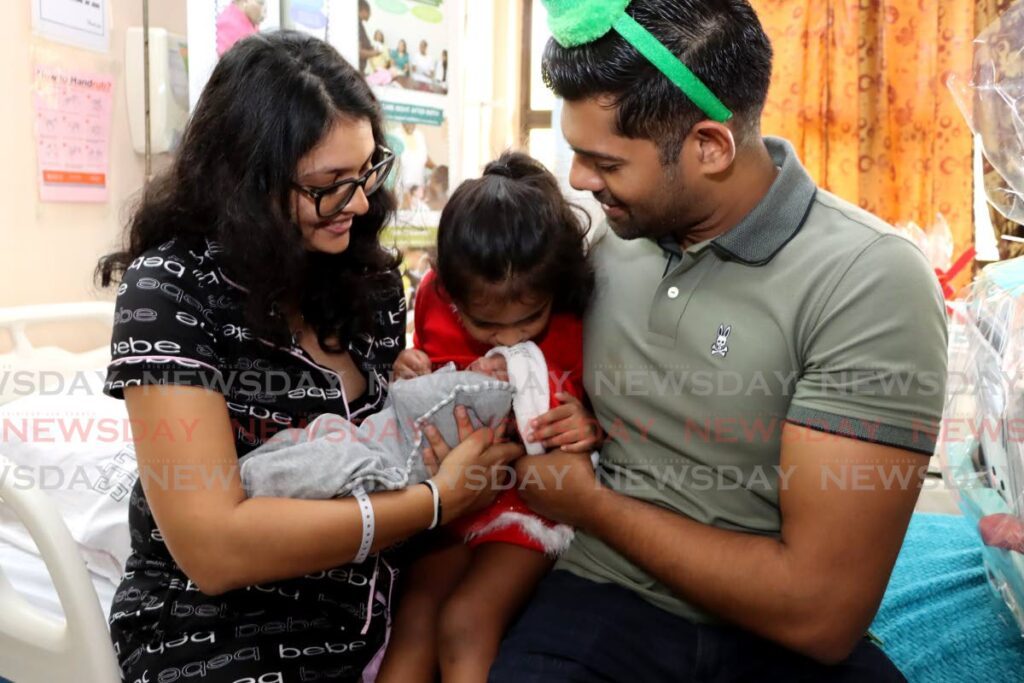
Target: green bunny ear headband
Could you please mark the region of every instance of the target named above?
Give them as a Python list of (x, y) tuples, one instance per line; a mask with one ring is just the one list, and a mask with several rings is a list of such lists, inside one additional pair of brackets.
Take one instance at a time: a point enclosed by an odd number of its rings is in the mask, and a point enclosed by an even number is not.
[(595, 41), (614, 29), (618, 33), (677, 86), (712, 120), (723, 123), (732, 117), (732, 113), (704, 83), (664, 45), (625, 11), (632, 0), (542, 0), (549, 13), (549, 27), (555, 39), (562, 47), (571, 48)]

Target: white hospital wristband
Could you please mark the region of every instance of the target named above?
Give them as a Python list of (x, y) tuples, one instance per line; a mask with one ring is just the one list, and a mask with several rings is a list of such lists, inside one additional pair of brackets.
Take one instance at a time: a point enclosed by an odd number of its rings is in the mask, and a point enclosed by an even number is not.
[(375, 518), (372, 504), (366, 492), (361, 488), (357, 488), (353, 494), (359, 505), (362, 522), (362, 536), (360, 546), (357, 554), (354, 559), (354, 563), (359, 564), (365, 561), (369, 555), (372, 547), (375, 534)]

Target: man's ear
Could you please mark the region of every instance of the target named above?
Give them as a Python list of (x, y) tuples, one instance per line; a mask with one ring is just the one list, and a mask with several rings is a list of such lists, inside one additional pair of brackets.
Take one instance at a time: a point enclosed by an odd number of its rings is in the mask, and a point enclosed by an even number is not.
[(735, 138), (732, 131), (728, 125), (708, 120), (704, 120), (695, 125), (688, 136), (688, 140), (695, 148), (696, 158), (700, 171), (705, 175), (717, 175), (727, 171), (733, 163), (737, 154)]

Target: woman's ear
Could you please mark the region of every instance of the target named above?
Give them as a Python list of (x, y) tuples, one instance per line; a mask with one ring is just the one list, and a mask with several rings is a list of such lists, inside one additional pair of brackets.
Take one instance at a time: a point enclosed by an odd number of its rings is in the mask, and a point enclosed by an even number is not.
[(732, 130), (728, 125), (708, 120), (704, 120), (695, 125), (688, 137), (696, 147), (696, 157), (701, 173), (705, 175), (717, 175), (728, 170), (735, 159), (737, 153), (735, 140)]

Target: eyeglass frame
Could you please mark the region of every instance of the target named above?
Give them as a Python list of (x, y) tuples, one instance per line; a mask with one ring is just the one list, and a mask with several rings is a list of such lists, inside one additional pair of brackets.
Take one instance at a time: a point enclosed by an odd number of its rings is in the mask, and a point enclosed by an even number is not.
[[(393, 151), (379, 144), (376, 150), (385, 152), (385, 157), (374, 165), (364, 174), (357, 178), (345, 178), (329, 185), (319, 187), (305, 186), (293, 181), (292, 186), (313, 200), (316, 214), (320, 219), (329, 219), (343, 212), (355, 196), (357, 189), (361, 187), (368, 198), (384, 185), (393, 168), (396, 155)], [(345, 203), (340, 204), (336, 211), (327, 215), (322, 214), (320, 208), (322, 199), (346, 185), (354, 185), (351, 195)], [(379, 171), (384, 166), (388, 167), (386, 173), (379, 179), (379, 183), (372, 191), (367, 192), (366, 184), (374, 173)]]

